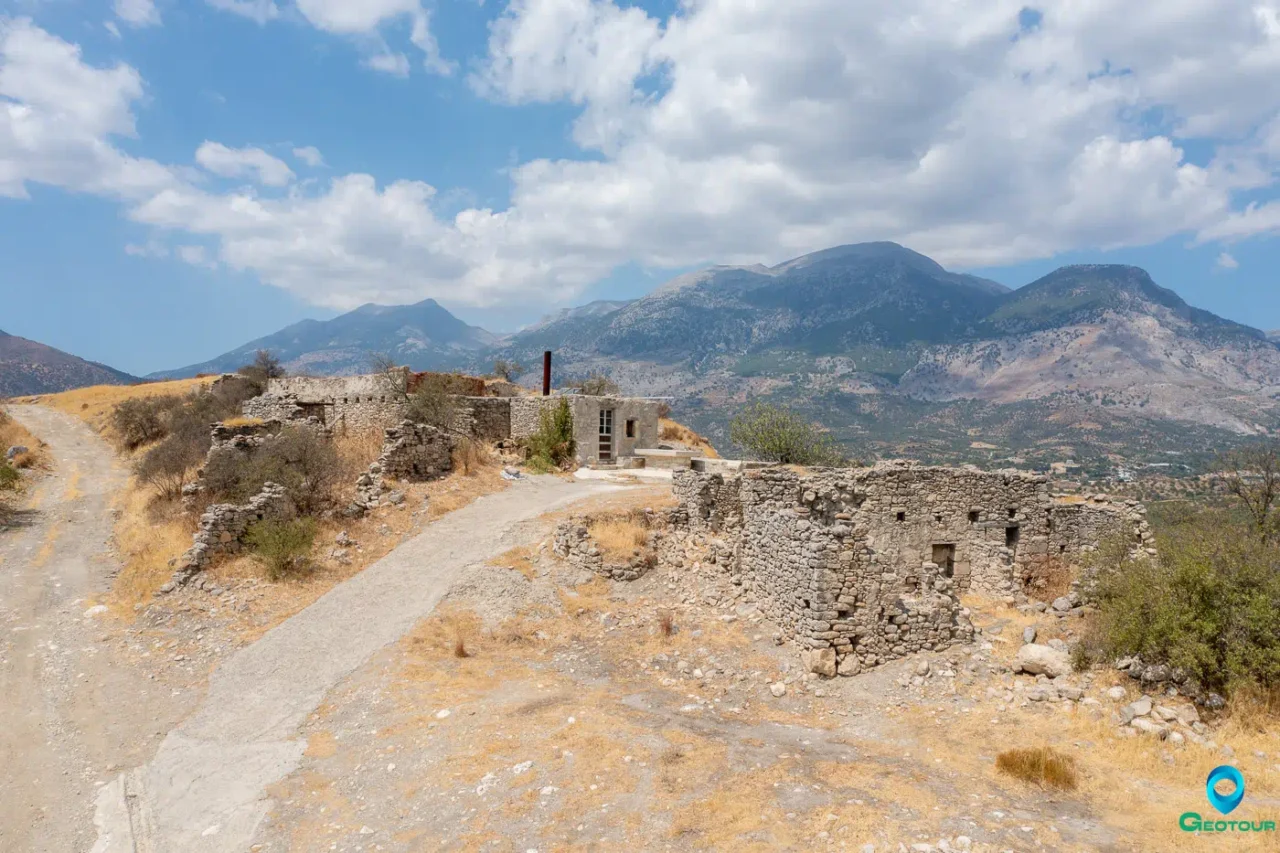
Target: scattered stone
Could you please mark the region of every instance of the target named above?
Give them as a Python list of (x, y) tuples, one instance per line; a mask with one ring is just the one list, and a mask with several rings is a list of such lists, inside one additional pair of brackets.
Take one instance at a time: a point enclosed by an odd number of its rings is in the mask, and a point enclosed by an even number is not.
[(1118, 686), (1114, 686), (1105, 691), (1106, 697), (1112, 701), (1117, 702), (1123, 701), (1127, 696), (1127, 692), (1124, 687)]
[(837, 659), (835, 649), (831, 648), (804, 650), (801, 655), (804, 664), (808, 672), (827, 678), (834, 678), (838, 673)]
[(1052, 604), (1053, 610), (1062, 613), (1068, 612), (1072, 609), (1073, 605), (1070, 599), (1065, 595), (1054, 600)]
[(1044, 674), (1050, 677), (1058, 677), (1070, 674), (1072, 669), (1069, 657), (1066, 653), (1046, 645), (1026, 644), (1021, 647), (1014, 658), (1013, 667), (1015, 672), (1021, 671), (1034, 675)]
[(785, 684), (781, 682), (773, 682), (769, 688), (770, 692), (774, 697), (779, 698), (785, 696), (787, 692), (787, 688)]
[(29, 452), (29, 448), (21, 445), (16, 445), (8, 448), (5, 455), (6, 461), (11, 461), (20, 455)]
[(1035, 643), (1038, 633), (1035, 626), (1027, 626), (1023, 632), (1023, 645)]

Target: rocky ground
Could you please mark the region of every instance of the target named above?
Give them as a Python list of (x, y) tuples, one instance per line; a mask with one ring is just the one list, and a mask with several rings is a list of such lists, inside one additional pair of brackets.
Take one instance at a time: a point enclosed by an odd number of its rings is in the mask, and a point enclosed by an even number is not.
[[(1204, 778), (1228, 753), (1249, 779), (1248, 818), (1280, 811), (1280, 737), (1229, 726), (1215, 732), (1181, 696), (1144, 696), (1141, 683), (1109, 670), (1080, 676), (1064, 671), (1065, 644), (1080, 627), (1079, 608), (968, 601), (980, 638), (972, 645), (898, 661), (857, 677), (827, 679), (802, 671), (799, 655), (746, 597), (714, 568), (696, 565), (626, 583), (604, 581), (558, 561), (546, 541), (471, 570), (436, 615), (338, 685), (306, 723), (307, 754), (297, 772), (271, 790), (276, 802), (252, 849), (374, 851), (720, 850), (1173, 850), (1189, 843), (1176, 820), (1186, 810), (1206, 811)], [(1082, 783), (1075, 792), (1045, 790), (996, 773), (995, 756), (1009, 747), (1051, 745), (1076, 759)], [(1255, 836), (1233, 849), (1270, 849)]]

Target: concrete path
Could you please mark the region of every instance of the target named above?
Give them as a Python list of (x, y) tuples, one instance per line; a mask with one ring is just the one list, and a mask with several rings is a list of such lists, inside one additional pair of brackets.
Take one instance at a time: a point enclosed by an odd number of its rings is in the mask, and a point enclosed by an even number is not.
[(108, 546), (112, 530), (108, 501), (125, 477), (109, 447), (79, 419), (41, 406), (8, 406), (6, 411), (49, 445), (54, 471), (35, 478), (17, 527), (0, 533), (0, 851), (62, 853), (87, 847), (94, 837), (92, 822), (94, 786), (107, 766), (129, 766), (154, 750), (156, 729), (179, 717), (179, 702), (143, 673), (116, 660), (99, 624), (107, 615), (89, 609), (94, 599), (107, 591), (117, 568)]
[(92, 853), (238, 853), (246, 849), (270, 805), (264, 789), (291, 773), (300, 762), (306, 743), (298, 735), (299, 726), (319, 705), (327, 691), (383, 647), (395, 641), (432, 610), (465, 568), (535, 539), (538, 525), (529, 522), (543, 513), (585, 497), (620, 490), (618, 486), (566, 482), (552, 478), (531, 478), (439, 519), (425, 531), (227, 660), (212, 677), (204, 704), (166, 737), (152, 761), (123, 775), (100, 791), (95, 820), (100, 834)]

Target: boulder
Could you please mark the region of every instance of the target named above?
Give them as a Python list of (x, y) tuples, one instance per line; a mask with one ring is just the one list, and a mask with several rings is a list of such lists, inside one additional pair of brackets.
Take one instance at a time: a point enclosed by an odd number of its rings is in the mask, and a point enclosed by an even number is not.
[(807, 671), (826, 678), (834, 678), (837, 674), (837, 662), (836, 653), (834, 648), (803, 650), (801, 657)]
[(1053, 610), (1062, 613), (1070, 611), (1074, 606), (1070, 598), (1063, 596), (1054, 600), (1052, 604)]
[(28, 446), (16, 445), (8, 448), (5, 457), (6, 461), (11, 461), (19, 455), (29, 452)]
[(1035, 626), (1028, 626), (1024, 628), (1023, 635), (1023, 644), (1029, 644), (1034, 643), (1037, 637), (1037, 630)]
[(1036, 675), (1044, 674), (1052, 678), (1068, 675), (1073, 671), (1069, 656), (1066, 652), (1044, 645), (1029, 643), (1019, 649), (1013, 663), (1013, 670)]

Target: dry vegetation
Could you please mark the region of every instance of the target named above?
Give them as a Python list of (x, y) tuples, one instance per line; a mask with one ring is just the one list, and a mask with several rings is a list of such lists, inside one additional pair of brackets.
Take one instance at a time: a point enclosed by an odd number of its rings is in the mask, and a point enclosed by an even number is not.
[(13, 468), (18, 470), (47, 467), (50, 463), (47, 451), (47, 445), (32, 434), (18, 421), (0, 410), (0, 460), (9, 447), (18, 446), (28, 447), (28, 451), (17, 455), (9, 463)]
[(650, 532), (648, 515), (642, 510), (631, 510), (623, 513), (601, 513), (592, 515), (588, 522), (588, 529), (592, 538), (608, 562), (626, 561), (638, 552), (648, 548)]
[(94, 429), (115, 443), (115, 436), (111, 435), (110, 416), (115, 406), (125, 400), (172, 395), (184, 395), (211, 384), (216, 377), (197, 378), (121, 386), (108, 385), (88, 387), (55, 394), (18, 398), (17, 402), (42, 404), (82, 419)]
[(719, 455), (707, 439), (685, 426), (668, 418), (662, 418), (660, 422), (660, 439), (664, 441), (681, 443), (691, 449), (699, 451), (702, 455), (708, 458), (719, 458)]
[(1000, 772), (1033, 784), (1065, 790), (1073, 790), (1078, 787), (1078, 778), (1074, 759), (1049, 747), (1023, 748), (1008, 750), (999, 754), (996, 760), (996, 769)]

